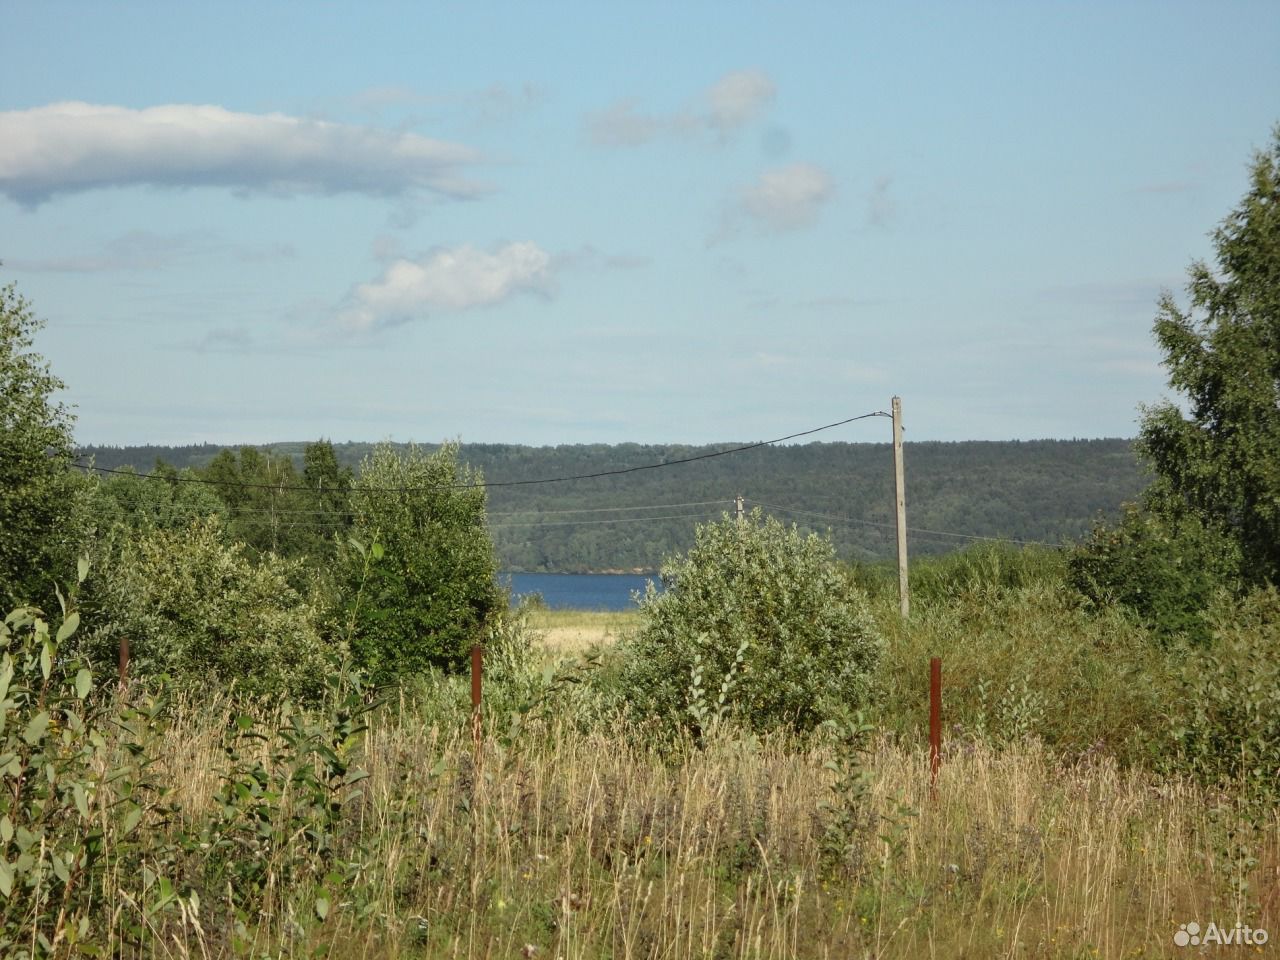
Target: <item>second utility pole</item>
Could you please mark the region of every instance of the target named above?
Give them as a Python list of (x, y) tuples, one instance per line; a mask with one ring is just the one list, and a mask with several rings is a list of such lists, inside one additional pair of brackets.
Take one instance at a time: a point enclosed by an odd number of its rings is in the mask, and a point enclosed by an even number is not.
[(894, 462), (898, 574), (899, 581), (900, 613), (904, 621), (909, 615), (909, 597), (904, 469), (903, 456), (903, 429), (900, 397), (894, 396), (892, 400), (893, 445)]

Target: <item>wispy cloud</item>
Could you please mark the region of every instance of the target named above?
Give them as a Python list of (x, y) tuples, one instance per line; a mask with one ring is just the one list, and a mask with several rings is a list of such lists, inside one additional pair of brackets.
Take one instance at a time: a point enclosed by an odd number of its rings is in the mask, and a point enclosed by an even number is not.
[(145, 185), (164, 187), (210, 186), (286, 195), (354, 192), (380, 196), (397, 196), (422, 190), (455, 198), (471, 198), (485, 191), (481, 185), (467, 178), (462, 171), (482, 158), (472, 148), (408, 133), (272, 114), (235, 113), (221, 107), (180, 104), (139, 109), (65, 101), (27, 110), (0, 112), (0, 192), (29, 208), (59, 195), (107, 187)]
[(290, 244), (277, 244), (257, 247), (228, 243), (210, 231), (193, 231), (165, 234), (142, 230), (133, 230), (105, 241), (93, 252), (56, 257), (24, 259), (11, 257), (6, 264), (13, 269), (33, 272), (82, 273), (159, 270), (177, 263), (198, 258), (227, 257), (243, 263), (267, 262), (295, 257), (296, 252)]
[(1145, 278), (1107, 281), (1087, 282), (1046, 287), (1039, 291), (1039, 298), (1046, 301), (1076, 305), (1140, 306), (1153, 309), (1161, 293), (1178, 285), (1177, 277)]
[(198, 341), (185, 345), (197, 352), (206, 353), (233, 353), (237, 354), (249, 352), (254, 348), (254, 339), (245, 327), (220, 327), (209, 331)]
[(834, 181), (826, 171), (812, 164), (797, 163), (762, 173), (756, 182), (742, 190), (739, 206), (743, 212), (771, 230), (789, 230), (807, 226), (815, 221), (822, 207), (833, 197), (835, 190)]
[(616, 270), (630, 270), (644, 268), (653, 263), (650, 257), (632, 254), (609, 254), (590, 244), (584, 244), (575, 250), (556, 254), (553, 259), (553, 269), (574, 268)]
[(708, 126), (725, 137), (759, 116), (776, 95), (776, 88), (770, 77), (762, 70), (745, 70), (728, 73), (714, 84), (705, 94), (707, 106), (704, 119)]
[(322, 110), (333, 109), (380, 118), (385, 112), (397, 110), (458, 110), (481, 122), (497, 122), (506, 120), (537, 107), (548, 99), (546, 88), (530, 81), (516, 85), (494, 83), (482, 88), (458, 92), (426, 93), (410, 87), (393, 85), (367, 88), (353, 94), (322, 102)]
[(835, 196), (835, 180), (823, 169), (813, 164), (796, 163), (763, 172), (753, 183), (743, 186), (727, 205), (718, 228), (707, 241), (710, 246), (737, 234), (744, 225), (752, 225), (771, 234), (801, 229), (815, 223), (822, 208)]
[(753, 69), (729, 72), (701, 94), (697, 103), (683, 110), (665, 114), (644, 112), (636, 99), (623, 99), (585, 118), (585, 129), (589, 140), (596, 145), (611, 147), (627, 147), (640, 146), (662, 138), (683, 138), (707, 136), (723, 142), (763, 113), (776, 95), (776, 88), (771, 78), (762, 70)]
[(355, 286), (337, 315), (337, 325), (341, 333), (358, 335), (438, 313), (463, 311), (477, 307), (494, 305), (523, 293), (550, 295), (556, 290), (552, 256), (533, 242), (515, 242), (487, 252), (469, 245), (433, 251), (417, 259), (398, 258), (390, 263), (376, 280)]

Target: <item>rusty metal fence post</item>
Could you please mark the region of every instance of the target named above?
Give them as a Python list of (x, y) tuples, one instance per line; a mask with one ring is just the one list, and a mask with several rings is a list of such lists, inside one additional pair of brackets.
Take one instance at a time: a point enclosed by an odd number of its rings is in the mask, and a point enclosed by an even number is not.
[(130, 651), (128, 639), (122, 636), (120, 639), (118, 658), (118, 678), (120, 689), (127, 687), (128, 677), (128, 671), (130, 656)]

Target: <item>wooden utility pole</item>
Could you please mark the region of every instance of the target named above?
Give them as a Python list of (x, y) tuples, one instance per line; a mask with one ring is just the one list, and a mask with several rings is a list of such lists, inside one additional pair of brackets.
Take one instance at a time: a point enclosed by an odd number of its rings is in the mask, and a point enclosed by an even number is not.
[(898, 573), (899, 579), (900, 613), (904, 620), (909, 616), (909, 597), (905, 492), (903, 453), (903, 429), (900, 397), (894, 396), (892, 400), (893, 446), (895, 478), (895, 490)]
[(745, 519), (744, 508), (744, 497), (740, 493), (736, 498), (736, 519), (739, 524), (743, 523)]

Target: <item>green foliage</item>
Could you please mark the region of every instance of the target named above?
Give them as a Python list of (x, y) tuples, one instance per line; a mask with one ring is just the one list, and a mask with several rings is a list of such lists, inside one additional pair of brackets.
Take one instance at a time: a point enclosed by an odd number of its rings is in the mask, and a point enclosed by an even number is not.
[(1181, 695), (1173, 703), (1170, 711), (1176, 745), (1175, 768), (1190, 772), (1209, 784), (1234, 783), (1243, 786), (1245, 794), (1273, 802), (1280, 797), (1280, 592), (1273, 587), (1255, 591), (1240, 601), (1222, 594), (1213, 603), (1208, 616), (1213, 640), (1207, 648), (1192, 650), (1181, 672)]
[(485, 488), (465, 485), (479, 482), (480, 474), (458, 464), (456, 445), (445, 445), (430, 455), (413, 446), (402, 454), (384, 443), (362, 465), (360, 486), (352, 496), (352, 540), (340, 551), (335, 570), (339, 620), (346, 630), (354, 662), (378, 683), (436, 668), (459, 669), (466, 663), (471, 644), (485, 641), (503, 604), (497, 588), (495, 555), (485, 527)]
[(1070, 582), (1099, 607), (1117, 603), (1134, 612), (1140, 621), (1164, 641), (1182, 635), (1196, 642), (1205, 642), (1210, 634), (1204, 615), (1213, 596), (1224, 586), (1239, 582), (1241, 563), (1238, 543), (1191, 513), (1173, 517), (1131, 506), (1116, 525), (1099, 524), (1092, 536), (1077, 547), (1070, 559)]
[(213, 516), (226, 520), (228, 512), (226, 505), (208, 485), (181, 481), (197, 478), (192, 470), (180, 471), (158, 462), (152, 476), (168, 478), (165, 482), (128, 471), (120, 474), (96, 475), (91, 479), (90, 511), (99, 540), (105, 544), (156, 529), (173, 530), (185, 529), (193, 520)]
[(235, 719), (235, 734), (225, 748), (227, 767), (212, 815), (202, 825), (196, 845), (202, 852), (202, 887), (212, 895), (228, 890), (231, 908), (240, 924), (252, 922), (258, 905), (271, 896), (271, 885), (310, 891), (316, 888), (319, 919), (324, 920), (330, 904), (356, 886), (362, 858), (359, 846), (344, 842), (346, 812), (363, 796), (363, 782), (369, 775), (356, 761), (367, 715), (378, 706), (366, 699), (359, 685), (354, 683), (327, 711), (311, 716), (284, 703), (274, 730), (265, 730), (253, 714), (241, 713)]
[(289, 584), (297, 575), (297, 564), (269, 554), (256, 561), (247, 556), (243, 545), (228, 543), (216, 518), (206, 518), (179, 530), (155, 529), (123, 544), (116, 560), (87, 583), (86, 605), (92, 609), (96, 625), (86, 636), (85, 649), (97, 663), (112, 663), (120, 636), (129, 639), (132, 654), (131, 671), (144, 675), (167, 674), (183, 685), (208, 689), (210, 683), (224, 689), (229, 685), (249, 694), (313, 697), (323, 688), (325, 677), (343, 657), (342, 645), (324, 646), (317, 629), (318, 614), (312, 603)]
[(822, 858), (828, 869), (845, 869), (857, 875), (859, 865), (852, 862), (862, 845), (865, 835), (874, 824), (872, 809), (872, 793), (873, 779), (870, 769), (873, 752), (872, 736), (876, 728), (866, 722), (862, 712), (833, 718), (825, 722), (831, 746), (831, 758), (824, 765), (833, 775), (832, 798), (820, 807), (826, 819), (821, 840)]
[[(911, 559), (909, 573), (909, 585), (912, 604), (942, 603), (964, 595), (980, 587), (1022, 588), (1062, 582), (1067, 561), (1065, 550), (1046, 547), (1021, 547), (1008, 544), (979, 542), (942, 556), (928, 556)], [(897, 597), (898, 579), (896, 564), (892, 562), (856, 563), (849, 565), (848, 573), (853, 582), (870, 596), (878, 600)]]
[(1145, 412), (1138, 446), (1158, 477), (1147, 507), (1178, 519), (1186, 512), (1221, 530), (1237, 544), (1242, 560), (1240, 573), (1249, 585), (1280, 581), (1280, 126), (1276, 127), (1270, 149), (1254, 156), (1249, 192), (1213, 234), (1217, 264), (1194, 263), (1189, 271), (1190, 310), (1183, 312), (1170, 295), (1163, 296), (1154, 330), (1168, 367), (1170, 386), (1187, 397), (1188, 416), (1171, 403), (1158, 404)]
[(871, 672), (880, 653), (880, 640), (863, 598), (839, 573), (831, 543), (815, 535), (805, 536), (756, 510), (742, 524), (727, 519), (698, 527), (695, 546), (685, 555), (676, 557), (662, 568), (663, 593), (650, 586), (641, 603), (645, 620), (630, 649), (626, 687), (640, 709), (701, 733), (718, 717), (733, 717), (757, 732), (782, 727), (808, 731), (838, 710), (856, 709), (869, 701)]
[[(148, 699), (136, 706), (117, 706), (96, 691), (94, 677), (85, 663), (62, 652), (77, 630), (80, 614), (67, 606), (56, 633), (38, 609), (18, 608), (0, 624), (0, 831), (0, 953), (15, 958), (69, 954), (103, 955), (100, 947), (110, 939), (103, 903), (108, 883), (145, 911), (155, 914), (165, 906), (155, 869), (165, 846), (150, 839), (147, 827), (157, 815), (165, 815), (164, 792), (151, 771), (156, 744), (163, 732), (159, 719), (162, 703)], [(141, 913), (121, 906), (116, 922), (124, 933), (141, 933)]]
[(201, 478), (211, 481), (229, 516), (228, 529), (232, 538), (243, 542), (259, 553), (272, 553), (290, 558), (309, 557), (321, 564), (331, 559), (336, 541), (344, 537), (350, 525), (351, 469), (339, 465), (332, 443), (322, 440), (306, 445), (302, 455), (303, 470), (300, 475), (292, 458), (253, 447), (242, 447), (237, 454), (223, 449), (200, 473)]
[[(641, 471), (583, 484), (491, 488), (488, 500), (495, 548), (504, 571), (656, 571), (665, 557), (691, 548), (694, 526), (688, 516), (654, 517), (643, 523), (538, 524), (546, 511), (724, 500), (739, 491), (757, 502), (886, 525), (876, 526), (777, 513), (807, 530), (828, 533), (840, 557), (868, 562), (894, 556), (891, 449), (886, 443), (817, 443), (757, 449), (700, 462), (697, 469)], [(1056, 543), (1086, 535), (1098, 513), (1111, 515), (1147, 485), (1129, 440), (911, 442), (907, 454), (907, 493), (913, 527)], [(463, 444), (458, 456), (495, 481), (597, 472), (724, 450), (724, 445), (568, 445), (537, 447), (501, 444)], [(218, 453), (218, 447), (195, 445), (183, 447), (86, 448), (103, 466), (147, 466), (158, 456), (181, 466), (203, 467)], [(912, 535), (911, 558), (953, 551), (955, 541)], [(373, 445), (353, 442), (333, 446), (340, 464), (357, 465)], [(272, 457), (291, 457), (300, 469), (305, 450), (302, 442), (272, 445)], [(717, 517), (724, 504), (711, 504), (702, 512), (706, 520)]]
[(887, 639), (876, 677), (877, 698), (870, 718), (881, 728), (916, 743), (928, 728), (928, 681), (930, 657), (943, 657), (944, 725), (957, 736), (999, 745), (1034, 738), (1066, 757), (1103, 752), (1136, 764), (1145, 764), (1165, 746), (1152, 722), (1175, 692), (1173, 655), (1152, 641), (1151, 633), (1115, 606), (1087, 610), (1066, 578), (1064, 559), (1039, 552), (979, 546), (928, 564), (937, 567), (931, 587), (913, 595), (910, 621), (900, 620), (895, 591), (876, 595), (874, 610)]
[(82, 534), (77, 499), (83, 486), (68, 468), (72, 458), (72, 415), (66, 406), (52, 399), (64, 386), (38, 354), (31, 351), (35, 334), (42, 325), (27, 302), (11, 283), (0, 288), (0, 532), (0, 604), (32, 603), (50, 606), (54, 600), (53, 583), (47, 579), (47, 571), (70, 568), (79, 548)]

